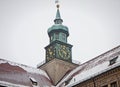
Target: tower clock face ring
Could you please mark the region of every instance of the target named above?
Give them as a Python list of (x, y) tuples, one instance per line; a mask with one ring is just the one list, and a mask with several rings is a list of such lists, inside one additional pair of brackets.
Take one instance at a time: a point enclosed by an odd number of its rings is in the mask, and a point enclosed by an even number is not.
[(61, 46), (58, 52), (59, 56), (64, 59), (69, 59), (70, 57), (70, 51), (65, 45), (61, 45)]

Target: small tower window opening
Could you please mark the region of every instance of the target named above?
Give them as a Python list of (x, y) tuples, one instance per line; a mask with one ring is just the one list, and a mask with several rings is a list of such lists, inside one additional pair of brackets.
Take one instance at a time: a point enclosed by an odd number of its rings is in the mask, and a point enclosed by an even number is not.
[(59, 38), (59, 33), (57, 31), (55, 34), (55, 39), (58, 40)]
[(37, 82), (34, 78), (30, 77), (29, 77), (31, 82), (32, 82), (33, 85), (37, 86), (38, 83)]
[(54, 37), (52, 35), (50, 38), (50, 41), (53, 41)]
[(63, 32), (62, 34), (62, 40), (65, 41), (66, 41), (66, 36)]
[(118, 57), (118, 56), (110, 60), (110, 64), (108, 65), (112, 65), (115, 64)]
[(114, 82), (110, 84), (110, 87), (117, 87), (117, 82)]

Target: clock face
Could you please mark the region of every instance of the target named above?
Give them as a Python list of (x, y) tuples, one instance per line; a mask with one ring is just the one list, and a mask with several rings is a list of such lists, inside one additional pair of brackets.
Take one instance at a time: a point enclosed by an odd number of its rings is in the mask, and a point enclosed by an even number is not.
[(64, 45), (60, 45), (60, 49), (58, 50), (58, 54), (61, 58), (66, 59), (70, 59), (70, 49)]
[(46, 57), (48, 61), (54, 58), (55, 56), (55, 52), (54, 47), (50, 46), (47, 50), (46, 53)]

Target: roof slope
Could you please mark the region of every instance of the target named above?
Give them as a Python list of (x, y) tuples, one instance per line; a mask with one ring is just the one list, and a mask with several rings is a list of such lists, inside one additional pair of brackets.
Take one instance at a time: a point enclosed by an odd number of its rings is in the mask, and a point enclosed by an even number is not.
[[(115, 48), (95, 58), (87, 62), (82, 64), (78, 67), (72, 71), (67, 75), (66, 75), (62, 81), (56, 86), (59, 87), (60, 87), (64, 85), (65, 87), (65, 82), (68, 82), (68, 84), (66, 84), (66, 87), (72, 87), (72, 86), (87, 80), (88, 79), (89, 79), (96, 76), (100, 74), (116, 67), (120, 66), (120, 46), (119, 46)], [(110, 60), (111, 60), (115, 58), (118, 57), (115, 64), (111, 65), (110, 64)]]
[(36, 83), (37, 81), (37, 86), (34, 87), (40, 86), (38, 87), (46, 87), (44, 86), (52, 87), (52, 84), (47, 74), (42, 70), (31, 67), (24, 65), (11, 62), (6, 60), (0, 59), (0, 85), (8, 86), (13, 87), (17, 87), (15, 86), (20, 87), (31, 87), (35, 86), (33, 85), (31, 80), (30, 80), (31, 78), (35, 79)]
[(57, 85), (66, 74), (71, 71), (78, 66), (77, 64), (66, 62), (68, 61), (59, 60), (61, 59), (54, 58), (54, 59), (46, 63), (41, 66), (37, 67), (39, 68), (45, 71), (46, 71), (54, 85)]

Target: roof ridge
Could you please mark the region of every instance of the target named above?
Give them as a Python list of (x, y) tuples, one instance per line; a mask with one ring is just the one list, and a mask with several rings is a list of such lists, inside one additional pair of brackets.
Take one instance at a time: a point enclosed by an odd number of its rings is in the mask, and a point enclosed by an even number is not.
[(118, 49), (119, 47), (120, 49), (120, 45), (117, 45), (119, 46), (112, 48), (114, 49), (111, 49), (95, 57), (82, 64), (80, 65), (83, 65), (87, 63), (97, 59), (104, 56), (113, 51)]

